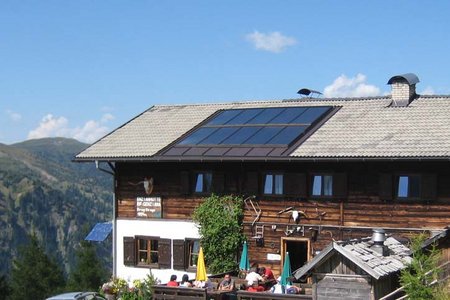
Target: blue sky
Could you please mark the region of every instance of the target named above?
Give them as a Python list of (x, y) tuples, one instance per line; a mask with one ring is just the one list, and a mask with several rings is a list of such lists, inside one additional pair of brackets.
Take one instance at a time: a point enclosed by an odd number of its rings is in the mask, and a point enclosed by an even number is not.
[(92, 142), (155, 104), (173, 104), (295, 98), (299, 88), (306, 87), (324, 92), (326, 96), (370, 96), (390, 93), (386, 82), (391, 76), (411, 72), (416, 73), (421, 81), (417, 86), (418, 93), (437, 94), (450, 94), (450, 40), (450, 1), (263, 1), (212, 1), (140, 1), (88, 0), (66, 1), (28, 1), (2, 0), (0, 4), (0, 143), (10, 144), (32, 138), (51, 136), (73, 137), (85, 142)]

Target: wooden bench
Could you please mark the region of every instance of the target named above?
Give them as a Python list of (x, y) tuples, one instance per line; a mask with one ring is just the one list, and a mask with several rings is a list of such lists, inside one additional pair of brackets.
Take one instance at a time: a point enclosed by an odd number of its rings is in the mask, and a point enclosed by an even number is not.
[(169, 299), (192, 300), (204, 300), (208, 299), (207, 296), (207, 289), (199, 288), (174, 287), (172, 287), (159, 285), (155, 285), (153, 288), (153, 299), (157, 300), (161, 299), (162, 300)]
[(238, 300), (258, 300), (269, 299), (267, 300), (284, 299), (289, 300), (296, 299), (313, 299), (312, 295), (292, 294), (278, 294), (263, 292), (253, 292), (241, 291), (237, 291), (237, 296)]

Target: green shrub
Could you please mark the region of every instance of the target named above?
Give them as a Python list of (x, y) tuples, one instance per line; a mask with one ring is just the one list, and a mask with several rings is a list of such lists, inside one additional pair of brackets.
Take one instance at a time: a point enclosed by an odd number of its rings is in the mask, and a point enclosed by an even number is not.
[(221, 273), (237, 269), (237, 252), (245, 238), (242, 232), (243, 208), (243, 202), (240, 197), (232, 196), (219, 196), (212, 194), (200, 206), (196, 208), (193, 214), (193, 220), (200, 226), (199, 230), (201, 238), (200, 242), (205, 254), (205, 262), (209, 273)]

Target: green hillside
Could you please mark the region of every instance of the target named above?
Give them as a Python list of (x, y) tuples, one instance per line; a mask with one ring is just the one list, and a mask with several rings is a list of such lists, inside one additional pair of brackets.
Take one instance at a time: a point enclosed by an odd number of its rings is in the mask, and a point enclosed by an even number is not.
[[(74, 253), (79, 243), (95, 223), (109, 221), (112, 216), (112, 176), (96, 170), (93, 163), (75, 163), (70, 160), (88, 145), (72, 139), (58, 138), (47, 138), (45, 139), (31, 140), (11, 145), (0, 144), (0, 229), (0, 274), (9, 274), (12, 259), (17, 253), (18, 247), (25, 242), (28, 234), (35, 232), (37, 236), (43, 240), (48, 254), (54, 256), (63, 266), (67, 273), (73, 265)], [(106, 263), (110, 264), (110, 242), (105, 242), (100, 245), (100, 252)]]

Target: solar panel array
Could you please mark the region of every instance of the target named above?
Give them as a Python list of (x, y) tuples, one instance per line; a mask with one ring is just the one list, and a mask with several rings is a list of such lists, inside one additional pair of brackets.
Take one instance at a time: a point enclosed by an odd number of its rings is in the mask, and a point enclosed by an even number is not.
[(294, 142), (305, 133), (312, 124), (321, 118), (333, 108), (330, 106), (318, 106), (314, 107), (284, 107), (244, 109), (237, 109), (223, 110), (210, 120), (197, 129), (177, 144), (180, 146), (252, 146), (256, 145), (287, 146)]

